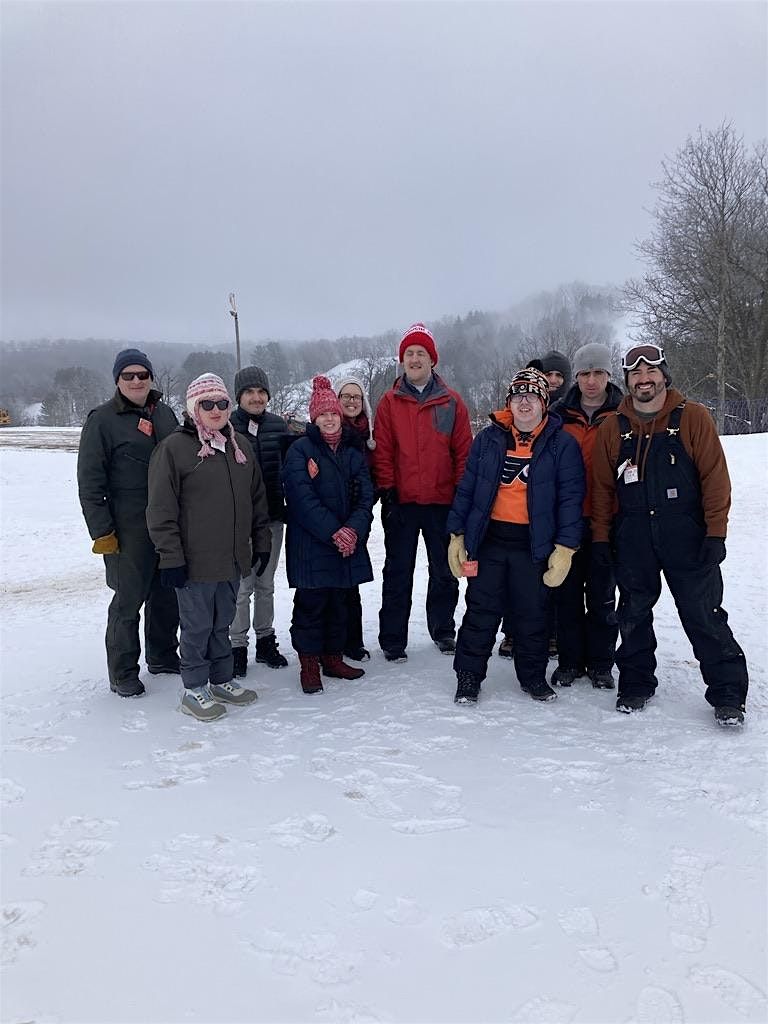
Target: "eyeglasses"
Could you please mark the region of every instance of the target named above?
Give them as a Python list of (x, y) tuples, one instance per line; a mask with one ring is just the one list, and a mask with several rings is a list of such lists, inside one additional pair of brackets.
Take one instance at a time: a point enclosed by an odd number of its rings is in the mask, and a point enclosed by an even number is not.
[(525, 400), (532, 404), (539, 396), (529, 391), (524, 392), (518, 392), (509, 396), (510, 403), (517, 405), (521, 403)]
[(651, 366), (658, 366), (665, 361), (664, 349), (656, 345), (649, 344), (635, 347), (627, 352), (622, 361), (622, 369), (627, 371), (636, 369), (641, 361), (646, 363)]
[(362, 403), (362, 396), (346, 393), (348, 394), (340, 394), (339, 397), (340, 400), (345, 403)]
[(132, 372), (128, 371), (124, 371), (119, 374), (120, 379), (127, 382), (133, 381), (135, 378), (141, 381), (145, 381), (150, 379), (151, 375), (149, 371), (143, 370), (145, 371), (138, 371)]
[(212, 411), (215, 407), (223, 412), (230, 407), (230, 403), (229, 399), (225, 399), (215, 400), (206, 399), (200, 401), (200, 408), (208, 412)]

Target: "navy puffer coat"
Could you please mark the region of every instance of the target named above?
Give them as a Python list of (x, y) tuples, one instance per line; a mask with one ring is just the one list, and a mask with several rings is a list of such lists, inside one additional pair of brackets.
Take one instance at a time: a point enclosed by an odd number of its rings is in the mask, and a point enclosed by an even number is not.
[[(582, 506), (585, 490), (585, 471), (579, 446), (575, 439), (562, 430), (562, 420), (551, 412), (543, 430), (534, 442), (528, 478), (527, 494), (532, 556), (535, 561), (548, 559), (556, 543), (574, 549), (579, 547), (582, 537)], [(475, 437), (447, 522), (447, 531), (463, 535), (468, 556), (476, 558), (487, 528), (491, 512), (499, 487), (510, 434), (491, 417), (492, 422)]]
[[(365, 546), (372, 521), (373, 487), (364, 456), (361, 452), (342, 443), (334, 454), (314, 424), (309, 424), (305, 434), (292, 444), (285, 455), (282, 477), (287, 507), (286, 568), (289, 586), (313, 589), (327, 587), (348, 588), (373, 580), (371, 563)], [(359, 541), (353, 555), (344, 559), (333, 543), (333, 534), (343, 526), (355, 529)]]

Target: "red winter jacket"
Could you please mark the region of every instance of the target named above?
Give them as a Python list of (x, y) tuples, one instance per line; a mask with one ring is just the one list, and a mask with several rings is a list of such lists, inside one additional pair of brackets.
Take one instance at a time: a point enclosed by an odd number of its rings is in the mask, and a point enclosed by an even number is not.
[(456, 487), (462, 475), (472, 441), (468, 412), (460, 394), (447, 387), (440, 375), (434, 374), (433, 390), (423, 402), (419, 402), (406, 386), (402, 377), (397, 379), (392, 389), (385, 393), (379, 403), (374, 420), (374, 473), (377, 487), (381, 489), (396, 488), (399, 502), (404, 503), (451, 505)]

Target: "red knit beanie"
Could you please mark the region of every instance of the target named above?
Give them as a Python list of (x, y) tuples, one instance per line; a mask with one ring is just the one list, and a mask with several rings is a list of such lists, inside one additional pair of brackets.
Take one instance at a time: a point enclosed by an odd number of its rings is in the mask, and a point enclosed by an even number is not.
[(339, 400), (327, 376), (319, 375), (312, 380), (312, 392), (309, 403), (309, 411), (310, 421), (314, 423), (318, 415), (327, 412), (337, 413), (343, 421), (344, 414)]
[(434, 338), (432, 334), (423, 323), (418, 322), (411, 325), (405, 333), (400, 343), (399, 350), (399, 362), (402, 363), (405, 350), (412, 345), (418, 345), (423, 347), (429, 355), (434, 366), (438, 361), (438, 356)]

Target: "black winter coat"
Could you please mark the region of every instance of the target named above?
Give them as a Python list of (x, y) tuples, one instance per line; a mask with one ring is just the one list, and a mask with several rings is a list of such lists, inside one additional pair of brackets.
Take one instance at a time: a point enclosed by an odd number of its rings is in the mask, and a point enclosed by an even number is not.
[[(357, 450), (342, 443), (334, 454), (314, 424), (310, 424), (305, 434), (292, 444), (286, 454), (282, 474), (287, 507), (286, 567), (289, 586), (305, 588), (349, 588), (373, 579), (372, 566), (365, 547), (372, 520), (373, 487), (364, 456)], [(356, 530), (359, 542), (353, 555), (343, 559), (333, 541), (333, 534), (344, 525)]]
[[(115, 532), (119, 542), (121, 534), (136, 533), (146, 535), (145, 513), (148, 495), (148, 470), (150, 458), (158, 443), (174, 431), (179, 423), (170, 407), (163, 403), (159, 391), (150, 391), (146, 407), (140, 408), (124, 398), (117, 389), (114, 397), (90, 412), (81, 432), (77, 466), (79, 499), (90, 536), (94, 539)], [(140, 419), (148, 419), (154, 428), (151, 437), (138, 428)]]
[[(247, 437), (250, 442), (256, 459), (260, 467), (268, 504), (268, 513), (270, 521), (285, 521), (285, 507), (280, 476), (282, 464), (281, 439), (289, 434), (289, 427), (282, 417), (266, 411), (255, 419), (238, 406), (231, 415), (231, 422), (237, 432)], [(248, 428), (253, 423), (258, 426), (258, 431), (255, 435)]]

